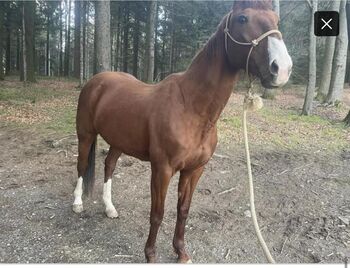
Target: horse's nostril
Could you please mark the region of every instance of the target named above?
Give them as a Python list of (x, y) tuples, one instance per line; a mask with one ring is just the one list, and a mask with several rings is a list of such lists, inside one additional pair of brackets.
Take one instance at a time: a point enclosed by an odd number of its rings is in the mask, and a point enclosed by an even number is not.
[(271, 64), (270, 66), (270, 70), (271, 74), (276, 75), (278, 75), (279, 67), (275, 59)]

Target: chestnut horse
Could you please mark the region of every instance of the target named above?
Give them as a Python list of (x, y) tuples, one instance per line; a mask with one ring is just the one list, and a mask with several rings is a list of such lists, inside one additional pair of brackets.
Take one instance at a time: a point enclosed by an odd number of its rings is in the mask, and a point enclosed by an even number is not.
[[(120, 72), (104, 72), (96, 75), (87, 82), (80, 94), (77, 115), (77, 133), (79, 141), (78, 170), (78, 180), (74, 193), (73, 210), (78, 213), (83, 210), (82, 198), (83, 186), (86, 193), (92, 192), (94, 178), (94, 167), (96, 138), (99, 133), (110, 146), (105, 162), (105, 171), (103, 197), (108, 218), (116, 218), (118, 214), (112, 202), (111, 195), (112, 175), (119, 157), (123, 153), (151, 163), (151, 205), (149, 234), (145, 248), (145, 255), (148, 262), (156, 262), (155, 242), (164, 212), (164, 203), (170, 179), (179, 170), (177, 218), (173, 242), (180, 263), (191, 262), (190, 257), (185, 249), (184, 234), (185, 224), (188, 214), (193, 193), (205, 166), (213, 154), (217, 143), (217, 121), (229, 99), (234, 85), (237, 81), (239, 72), (249, 60), (249, 73), (258, 77), (266, 88), (283, 86), (288, 80), (292, 66), (292, 62), (281, 36), (277, 30), (278, 17), (272, 10), (271, 1), (236, 1), (230, 13), (225, 16), (215, 32), (205, 46), (195, 57), (185, 72), (170, 75), (158, 84), (145, 84), (129, 74)], [(239, 43), (249, 43), (268, 32), (268, 36), (255, 45), (250, 55), (250, 47)]]

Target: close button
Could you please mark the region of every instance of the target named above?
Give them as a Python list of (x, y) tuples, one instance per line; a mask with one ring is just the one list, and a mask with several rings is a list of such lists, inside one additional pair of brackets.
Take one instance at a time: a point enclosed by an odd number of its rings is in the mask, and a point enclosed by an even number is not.
[(319, 11), (314, 13), (314, 19), (315, 25), (314, 32), (316, 36), (338, 36), (339, 34), (339, 13), (335, 11)]

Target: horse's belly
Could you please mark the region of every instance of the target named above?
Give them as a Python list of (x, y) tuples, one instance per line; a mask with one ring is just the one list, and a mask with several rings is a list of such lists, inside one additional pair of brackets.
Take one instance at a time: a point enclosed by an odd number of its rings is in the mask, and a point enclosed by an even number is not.
[(107, 143), (112, 147), (123, 152), (123, 153), (137, 158), (145, 161), (149, 160), (149, 153), (148, 142), (145, 137), (141, 137), (136, 134), (141, 132), (128, 133), (130, 131), (123, 131), (126, 129), (120, 128), (122, 129), (117, 128), (113, 129), (109, 128), (107, 129), (103, 129), (98, 132)]

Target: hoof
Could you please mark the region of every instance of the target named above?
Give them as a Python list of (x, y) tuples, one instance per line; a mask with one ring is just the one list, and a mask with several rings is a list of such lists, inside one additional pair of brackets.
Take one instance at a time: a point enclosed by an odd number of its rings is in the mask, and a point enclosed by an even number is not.
[(157, 263), (157, 261), (155, 256), (149, 256), (151, 257), (146, 257), (147, 263)]
[(117, 218), (119, 216), (117, 211), (115, 210), (117, 209), (109, 209), (105, 211), (106, 214), (108, 218)]
[(184, 259), (186, 260), (182, 259), (180, 259), (179, 258), (178, 263), (187, 264), (192, 264), (192, 263), (191, 259), (186, 259), (188, 260)]
[(74, 212), (78, 214), (82, 212), (83, 210), (83, 204), (73, 204), (73, 207), (72, 208)]

